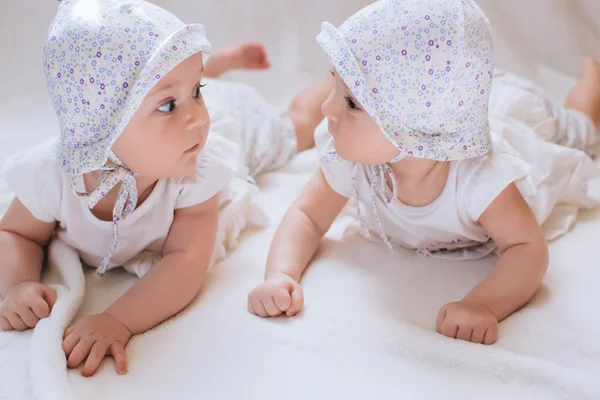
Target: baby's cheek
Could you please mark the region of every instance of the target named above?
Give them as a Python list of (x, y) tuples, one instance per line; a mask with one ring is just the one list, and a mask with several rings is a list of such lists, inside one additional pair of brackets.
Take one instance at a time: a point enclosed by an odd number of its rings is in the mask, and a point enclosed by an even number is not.
[(176, 143), (176, 141), (171, 140), (161, 145), (163, 146), (158, 146), (155, 150), (155, 161), (163, 167), (161, 168), (168, 168), (173, 166), (177, 164), (180, 159), (182, 155), (184, 150), (182, 150), (183, 146), (179, 143)]
[(171, 167), (172, 163), (172, 156), (170, 155), (172, 152), (169, 148), (165, 140), (147, 140), (144, 144), (140, 144), (138, 148), (134, 152), (133, 156), (136, 160), (136, 163), (139, 167), (138, 173), (145, 176), (159, 178), (163, 174), (165, 170)]
[(374, 144), (373, 136), (361, 131), (355, 126), (347, 128), (344, 135), (347, 142), (350, 150), (362, 156), (368, 156), (372, 153), (372, 149)]

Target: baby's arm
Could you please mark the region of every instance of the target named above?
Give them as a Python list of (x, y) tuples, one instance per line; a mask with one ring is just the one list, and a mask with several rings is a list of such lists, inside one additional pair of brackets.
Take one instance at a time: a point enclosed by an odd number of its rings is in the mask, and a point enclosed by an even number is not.
[(481, 216), (479, 221), (497, 246), (501, 255), (489, 276), (480, 284), (468, 293), (462, 301), (444, 306), (438, 317), (438, 330), (447, 336), (479, 343), (491, 344), (496, 341), (498, 323), (529, 302), (538, 289), (548, 266), (548, 252), (544, 234), (531, 210), (514, 183), (504, 190), (490, 205)]
[(122, 374), (126, 372), (124, 348), (132, 335), (142, 333), (171, 317), (187, 306), (198, 294), (204, 281), (214, 248), (218, 223), (219, 203), (219, 196), (217, 195), (201, 204), (175, 211), (175, 218), (164, 246), (162, 260), (153, 266), (133, 287), (101, 314), (83, 318), (66, 331), (63, 347), (68, 357), (68, 367), (73, 368), (78, 366), (87, 358), (82, 374), (88, 376), (92, 375), (106, 354), (111, 354), (115, 359), (118, 372)]
[(340, 195), (332, 189), (324, 178), (323, 174), (320, 169), (305, 188), (300, 196), (287, 212), (276, 232), (270, 248), (266, 270), (265, 282), (250, 292), (248, 300), (248, 308), (251, 313), (263, 317), (276, 316), (286, 312), (287, 316), (292, 316), (300, 312), (303, 306), (303, 295), (302, 290), (298, 283), (304, 271), (313, 257), (319, 246), (320, 241), (343, 208), (348, 199)]
[(149, 272), (121, 298), (108, 308), (106, 312), (123, 322), (133, 334), (143, 333), (179, 312), (189, 304), (198, 294), (204, 282), (205, 276), (213, 253), (218, 225), (219, 203), (219, 194), (199, 205), (176, 210), (175, 217), (163, 249), (163, 259), (151, 268)]
[(489, 277), (469, 293), (466, 298), (484, 303), (497, 317), (501, 321), (526, 304), (537, 291), (548, 266), (548, 252), (545, 236), (533, 213), (516, 186), (512, 184), (502, 192), (481, 216), (480, 222), (494, 241), (501, 255)]
[(44, 248), (48, 243), (55, 228), (55, 223), (42, 222), (35, 218), (19, 200), (15, 198), (6, 213), (0, 221), (0, 295), (4, 300), (0, 306), (0, 330), (25, 330), (34, 327), (40, 319), (48, 316), (56, 298), (54, 290), (40, 283), (41, 274), (44, 256)]

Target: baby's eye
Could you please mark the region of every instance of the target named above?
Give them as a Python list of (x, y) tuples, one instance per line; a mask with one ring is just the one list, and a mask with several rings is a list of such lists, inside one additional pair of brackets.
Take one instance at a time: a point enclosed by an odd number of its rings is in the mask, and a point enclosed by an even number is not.
[(175, 100), (170, 100), (160, 105), (157, 109), (162, 112), (167, 113), (171, 113), (175, 108)]
[(201, 97), (201, 88), (203, 88), (207, 85), (206, 84), (202, 85), (201, 83), (199, 86), (195, 88), (193, 94), (192, 92), (192, 96), (193, 98), (197, 98)]
[(348, 104), (348, 108), (352, 110), (360, 110), (360, 109), (356, 103), (349, 97), (345, 97), (346, 100)]

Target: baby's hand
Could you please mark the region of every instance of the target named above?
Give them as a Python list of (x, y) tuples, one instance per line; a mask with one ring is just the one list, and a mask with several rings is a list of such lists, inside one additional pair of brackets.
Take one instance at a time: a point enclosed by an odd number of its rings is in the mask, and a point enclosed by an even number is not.
[(275, 317), (285, 312), (289, 318), (299, 313), (302, 309), (304, 300), (303, 291), (299, 283), (289, 276), (282, 273), (278, 273), (267, 280), (250, 292), (248, 296), (248, 311), (253, 314), (264, 318), (269, 317)]
[(498, 326), (498, 321), (496, 317), (489, 308), (482, 304), (473, 302), (467, 302), (463, 300), (458, 302), (450, 303), (441, 308), (437, 320), (437, 331), (442, 334), (449, 337), (481, 344), (492, 344), (497, 340)]
[(23, 331), (35, 327), (40, 319), (48, 317), (57, 297), (55, 291), (49, 287), (39, 282), (27, 281), (14, 286), (8, 292), (5, 299), (0, 305), (0, 329), (6, 331), (14, 330)]
[(106, 355), (111, 355), (115, 360), (117, 373), (121, 375), (126, 374), (127, 370), (125, 354), (125, 348), (132, 335), (128, 328), (112, 316), (104, 313), (85, 317), (64, 331), (63, 350), (68, 358), (67, 363), (68, 368), (76, 368), (86, 360), (82, 373), (83, 376), (92, 376), (96, 371), (100, 363)]

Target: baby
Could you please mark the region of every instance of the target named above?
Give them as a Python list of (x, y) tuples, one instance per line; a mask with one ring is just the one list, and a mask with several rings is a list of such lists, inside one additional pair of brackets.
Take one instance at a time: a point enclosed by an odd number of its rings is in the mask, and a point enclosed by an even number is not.
[[(449, 337), (489, 345), (497, 340), (498, 323), (526, 304), (536, 292), (549, 265), (546, 240), (566, 232), (577, 208), (593, 208), (597, 202), (588, 195), (586, 183), (600, 173), (589, 156), (597, 156), (600, 119), (600, 70), (594, 61), (586, 60), (581, 81), (574, 89), (564, 107), (555, 106), (535, 85), (509, 74), (497, 72), (493, 91), (493, 40), (489, 22), (473, 0), (381, 0), (360, 11), (337, 29), (326, 22), (317, 40), (331, 61), (332, 90), (322, 109), (327, 119), (327, 129), (317, 129), (316, 141), (321, 155), (321, 167), (286, 214), (274, 237), (267, 263), (265, 282), (249, 293), (248, 311), (262, 317), (297, 314), (303, 308), (303, 291), (298, 282), (318, 248), (320, 241), (349, 200), (367, 238), (374, 232), (393, 254), (397, 246), (418, 250), (422, 255), (463, 260), (480, 258), (496, 251), (500, 256), (490, 275), (461, 300), (442, 306), (437, 318), (437, 331)], [(558, 204), (575, 206), (561, 224), (553, 224), (545, 231), (540, 227)]]
[[(215, 77), (231, 68), (268, 68), (263, 46), (250, 43), (231, 47), (209, 59), (211, 48), (201, 24), (186, 25), (167, 11), (142, 0), (68, 0), (61, 3), (46, 38), (42, 57), (48, 90), (61, 126), (59, 137), (8, 159), (2, 175), (17, 196), (0, 222), (0, 329), (20, 331), (35, 327), (39, 320), (48, 316), (57, 296), (53, 290), (40, 282), (44, 250), (54, 235), (77, 250), (84, 264), (96, 268), (100, 278), (110, 269), (121, 265), (142, 278), (103, 313), (84, 317), (65, 330), (63, 345), (70, 369), (85, 363), (82, 375), (92, 375), (106, 354), (115, 358), (118, 373), (126, 373), (125, 347), (132, 336), (146, 331), (184, 309), (200, 291), (215, 245), (219, 211), (238, 188), (258, 174), (284, 166), (297, 152), (312, 147), (314, 130), (322, 118), (319, 103), (325, 100), (326, 91), (316, 100), (301, 94), (284, 115), (266, 101), (253, 89), (239, 84), (208, 80), (202, 85), (203, 76)], [(149, 257), (156, 262), (150, 270), (139, 269), (140, 257)], [(211, 110), (214, 133), (207, 108)]]

